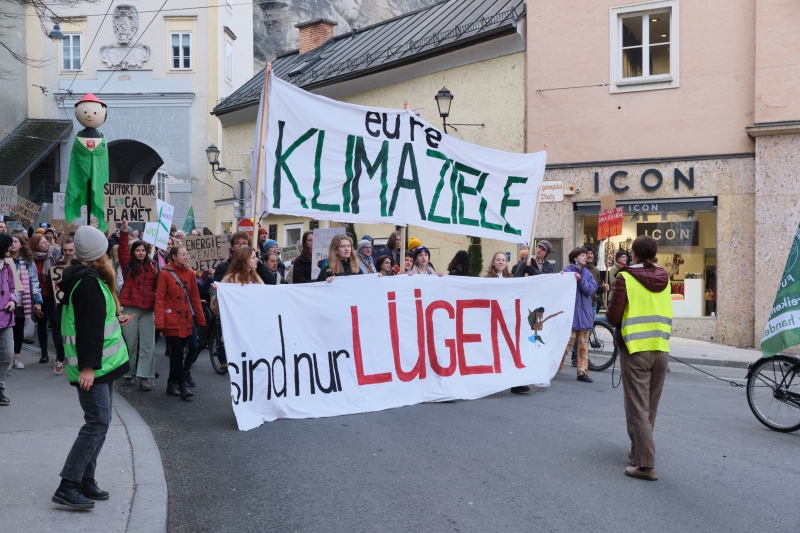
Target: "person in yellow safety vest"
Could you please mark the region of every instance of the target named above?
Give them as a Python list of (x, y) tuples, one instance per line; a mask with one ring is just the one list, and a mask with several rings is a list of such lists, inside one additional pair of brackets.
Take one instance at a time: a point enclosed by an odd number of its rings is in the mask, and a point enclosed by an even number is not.
[(116, 292), (115, 275), (106, 255), (108, 242), (104, 234), (92, 226), (81, 226), (74, 236), (75, 258), (85, 264), (76, 264), (65, 269), (59, 287), (63, 292), (61, 318), (61, 332), (64, 344), (65, 370), (71, 385), (76, 386), (85, 421), (68, 455), (60, 475), (62, 480), (51, 501), (75, 509), (93, 509), (95, 500), (108, 500), (109, 493), (99, 488), (95, 480), (96, 463), (107, 433), (112, 415), (112, 398), (114, 381), (129, 371), (128, 351), (120, 327), (122, 319)]
[(627, 429), (631, 442), (628, 458), (631, 464), (625, 471), (627, 476), (653, 481), (659, 479), (655, 467), (655, 447), (653, 432), (657, 410), (667, 370), (672, 319), (671, 287), (668, 273), (656, 264), (658, 247), (656, 240), (649, 236), (639, 236), (632, 244), (633, 264), (620, 270), (617, 275), (611, 300), (606, 315), (608, 323), (615, 327), (615, 344), (620, 347), (620, 361)]

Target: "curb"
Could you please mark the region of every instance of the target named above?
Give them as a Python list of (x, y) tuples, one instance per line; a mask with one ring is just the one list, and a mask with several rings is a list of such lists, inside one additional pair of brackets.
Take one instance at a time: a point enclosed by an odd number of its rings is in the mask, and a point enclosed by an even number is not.
[(113, 401), (114, 409), (125, 427), (131, 445), (134, 480), (134, 491), (126, 533), (167, 533), (168, 492), (161, 455), (151, 431), (149, 427), (134, 408), (115, 390)]
[[(671, 361), (680, 362), (685, 362), (694, 365), (701, 365), (745, 369), (753, 362), (734, 361), (728, 360), (710, 359), (691, 357), (680, 357), (676, 359), (671, 357)], [(680, 361), (676, 360), (680, 358)]]

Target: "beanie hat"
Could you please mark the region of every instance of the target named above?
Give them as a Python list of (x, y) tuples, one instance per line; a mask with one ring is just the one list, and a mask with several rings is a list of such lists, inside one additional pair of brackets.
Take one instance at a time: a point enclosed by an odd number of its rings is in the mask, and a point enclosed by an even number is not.
[(409, 250), (413, 250), (418, 247), (422, 245), (421, 241), (415, 237), (411, 236), (408, 242), (408, 244)]
[(529, 250), (521, 250), (519, 254), (519, 259), (521, 260), (525, 259), (528, 255), (529, 254)]
[(263, 227), (259, 227), (258, 229), (258, 233), (259, 235), (268, 233), (267, 232), (267, 229)]
[(37, 229), (35, 233), (44, 234), (45, 231), (43, 227), (41, 227)]
[(428, 256), (430, 260), (430, 251), (424, 246), (421, 245), (415, 248), (413, 255), (413, 259), (415, 264), (418, 256), (420, 253), (425, 252)]
[(264, 249), (266, 250), (273, 246), (277, 246), (278, 245), (277, 241), (276, 241), (272, 239), (268, 239), (264, 244)]
[(372, 237), (369, 235), (365, 234), (362, 236), (362, 240), (365, 240), (372, 241)]
[(356, 246), (356, 251), (360, 252), (363, 247), (367, 246), (371, 247), (372, 246), (369, 240), (365, 239), (364, 239), (360, 241), (359, 241)]
[(550, 242), (546, 240), (540, 240), (537, 244), (537, 246), (540, 246), (545, 249), (548, 254), (552, 252), (553, 248)]
[(78, 260), (85, 261), (94, 261), (105, 255), (108, 249), (108, 241), (103, 233), (92, 226), (80, 226), (76, 232), (74, 238), (75, 255)]

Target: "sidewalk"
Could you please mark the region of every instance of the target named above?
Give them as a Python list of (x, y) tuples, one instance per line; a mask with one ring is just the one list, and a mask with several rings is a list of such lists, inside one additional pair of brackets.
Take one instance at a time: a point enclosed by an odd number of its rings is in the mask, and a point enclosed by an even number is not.
[[(117, 393), (113, 397), (114, 415), (98, 463), (96, 478), (100, 487), (111, 492), (109, 500), (96, 502), (95, 510), (88, 511), (73, 511), (52, 503), (51, 498), (60, 481), (59, 473), (84, 418), (76, 391), (68, 382), (65, 374), (55, 376), (52, 363), (38, 365), (39, 349), (33, 345), (24, 345), (21, 356), (25, 369), (13, 369), (6, 380), (5, 391), (12, 404), (0, 407), (0, 453), (3, 458), (3, 488), (5, 495), (0, 503), (3, 531), (28, 531), (69, 533), (93, 531), (116, 532), (166, 532), (167, 506), (167, 489), (160, 455), (150, 430), (132, 407)], [(51, 344), (51, 361), (55, 352)]]
[[(700, 341), (672, 336), (670, 340), (671, 355), (688, 363), (696, 365), (702, 365), (721, 366), (737, 368), (745, 368), (751, 363), (762, 357), (761, 351), (754, 349), (742, 349), (705, 341)], [(680, 364), (673, 360), (672, 364)]]

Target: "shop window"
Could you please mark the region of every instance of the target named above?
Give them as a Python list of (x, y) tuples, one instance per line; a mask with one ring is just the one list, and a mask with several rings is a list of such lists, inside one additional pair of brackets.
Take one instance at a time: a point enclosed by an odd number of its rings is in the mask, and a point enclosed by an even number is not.
[(664, 0), (612, 8), (610, 20), (611, 61), (610, 70), (611, 92), (621, 92), (678, 87), (678, 45), (679, 41), (678, 22), (678, 0)]
[(597, 262), (605, 261), (607, 270), (613, 265), (616, 252), (623, 249), (630, 254), (632, 241), (639, 235), (649, 235), (657, 240), (659, 247), (657, 258), (659, 265), (669, 271), (673, 296), (673, 316), (678, 317), (704, 317), (715, 316), (717, 296), (716, 266), (717, 216), (715, 198), (689, 200), (619, 201), (616, 206), (625, 206), (622, 234), (601, 242), (597, 240), (599, 203), (577, 204), (575, 227), (576, 246), (590, 245), (597, 250)]

